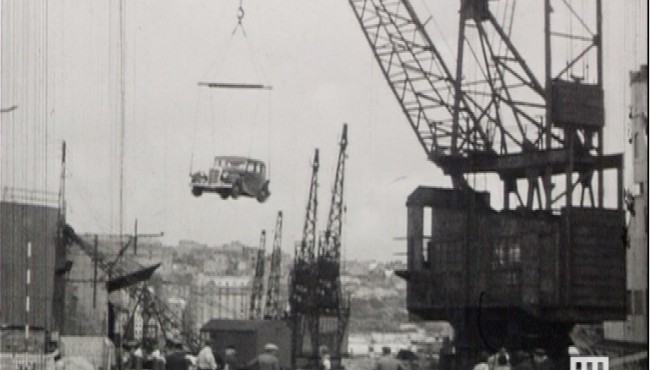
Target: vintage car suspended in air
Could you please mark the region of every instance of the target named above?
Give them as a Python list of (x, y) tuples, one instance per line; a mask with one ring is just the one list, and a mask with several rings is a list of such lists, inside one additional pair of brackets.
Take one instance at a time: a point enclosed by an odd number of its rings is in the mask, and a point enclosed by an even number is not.
[(227, 199), (229, 196), (236, 200), (240, 195), (254, 197), (260, 202), (264, 202), (270, 195), (265, 162), (246, 157), (230, 156), (215, 156), (213, 167), (207, 173), (201, 171), (190, 174), (192, 194), (196, 196), (201, 196), (203, 192), (211, 192), (218, 193), (222, 199)]

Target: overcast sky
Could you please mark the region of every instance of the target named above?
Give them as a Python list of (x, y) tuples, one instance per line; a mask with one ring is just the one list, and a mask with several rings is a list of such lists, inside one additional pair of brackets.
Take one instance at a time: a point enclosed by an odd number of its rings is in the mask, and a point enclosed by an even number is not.
[[(236, 29), (238, 0), (126, 0), (125, 93), (124, 232), (130, 232), (137, 217), (140, 232), (165, 232), (164, 243), (175, 244), (180, 238), (218, 245), (235, 239), (256, 246), (261, 229), (267, 229), (270, 244), (277, 210), (284, 210), (284, 251), (293, 252), (293, 243), (301, 238), (314, 147), (321, 150), (318, 229), (325, 227), (342, 123), (349, 123), (349, 142), (345, 189), (347, 209), (344, 226), (344, 257), (365, 259), (392, 259), (406, 248), (404, 240), (393, 240), (406, 235), (406, 196), (419, 185), (450, 186), (450, 181), (426, 157), (382, 75), (347, 0), (244, 0), (243, 33)], [(34, 0), (32, 9), (23, 2), (3, 0), (3, 107), (39, 98), (14, 92), (22, 86), (37, 86), (38, 75), (31, 85), (6, 75), (22, 62), (37, 66), (26, 51), (47, 44), (48, 117), (46, 134), (48, 180), (42, 186), (56, 192), (61, 140), (68, 142), (67, 196), (69, 221), (79, 232), (119, 232), (119, 43), (117, 2), (50, 1), (46, 38), (18, 39), (12, 35), (24, 14), (40, 13), (43, 0)], [(608, 121), (606, 152), (622, 152), (627, 112), (629, 71), (647, 61), (647, 3), (637, 0), (605, 1), (606, 109)], [(267, 161), (271, 171), (271, 197), (263, 205), (250, 198), (224, 201), (211, 193), (195, 199), (190, 193), (188, 171), (207, 170), (214, 155), (248, 155)], [(3, 186), (29, 186), (29, 175), (15, 170), (29, 161), (15, 154), (29, 131), (30, 115), (24, 106), (11, 115), (2, 115)], [(542, 36), (540, 5), (527, 7), (518, 2), (513, 36), (525, 57), (534, 58), (533, 67), (538, 69), (541, 44), (533, 42)], [(427, 20), (426, 8), (435, 10), (434, 40), (442, 51), (455, 49), (458, 1), (414, 1)], [(268, 91), (211, 90), (197, 86), (198, 81), (261, 83), (274, 86)]]

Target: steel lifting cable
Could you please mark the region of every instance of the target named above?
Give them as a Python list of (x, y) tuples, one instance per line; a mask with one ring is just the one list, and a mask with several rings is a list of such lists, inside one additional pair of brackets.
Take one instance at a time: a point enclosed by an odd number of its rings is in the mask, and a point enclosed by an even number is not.
[[(583, 58), (582, 56), (582, 77), (586, 82), (588, 78), (589, 64), (588, 58), (585, 55)], [(590, 16), (589, 15), (585, 10), (585, 1), (581, 0), (581, 14), (586, 17)], [(589, 20), (588, 18), (587, 23)], [(598, 35), (601, 36), (603, 35)]]
[[(571, 60), (571, 56), (573, 55), (573, 39), (569, 39), (567, 43), (568, 43), (567, 59), (566, 61), (567, 65), (569, 64), (569, 60)], [(573, 35), (573, 19), (574, 15), (570, 14), (567, 18), (568, 25), (567, 23), (567, 25), (569, 29), (569, 35)], [(570, 79), (573, 74), (573, 66), (571, 66), (567, 71), (567, 79)]]
[(239, 7), (237, 13), (238, 22), (234, 29), (232, 33), (233, 36), (239, 28), (240, 30), (241, 28), (242, 33), (245, 37), (247, 36), (244, 28), (243, 25), (242, 21), (245, 15), (245, 12), (243, 8), (243, 0), (240, 0), (239, 5)]
[(193, 126), (192, 139), (192, 147), (190, 161), (189, 172), (190, 176), (192, 175), (193, 171), (193, 166), (194, 154), (196, 143), (196, 130), (198, 118), (198, 101), (195, 107), (194, 122)]
[[(237, 23), (227, 43), (228, 50), (230, 45), (236, 34), (240, 28), (245, 41), (246, 50), (253, 66), (253, 70), (257, 78), (263, 78), (264, 74), (263, 70), (259, 64), (252, 51), (253, 47), (245, 31), (243, 23), (243, 19), (245, 15), (245, 11), (243, 7), (243, 0), (240, 0), (237, 15)], [(272, 86), (259, 83), (243, 83), (221, 82), (208, 82), (203, 81), (198, 83), (198, 85), (210, 88), (227, 89), (262, 90), (272, 90)], [(253, 119), (253, 122), (256, 122), (259, 114), (259, 96), (257, 96)], [(193, 168), (193, 159), (196, 142), (193, 138), (193, 147), (190, 162), (190, 173)], [(249, 149), (248, 147), (249, 156), (252, 146), (252, 131), (249, 134)], [(222, 55), (219, 65), (223, 63), (228, 53), (227, 50)], [(195, 121), (193, 136), (196, 137), (196, 119)], [(212, 115), (215, 113), (211, 111)]]
[[(245, 14), (243, 7), (243, 1), (240, 0), (237, 17), (238, 17), (238, 22), (227, 41), (225, 48), (226, 52), (221, 53), (221, 58), (215, 60), (210, 64), (202, 75), (203, 79), (213, 69), (219, 70), (221, 66), (224, 62), (237, 29), (241, 27), (243, 35), (246, 36), (242, 21)], [(197, 125), (199, 118), (199, 107), (201, 104), (203, 96), (200, 91), (197, 95), (194, 113), (194, 121), (192, 135), (192, 147), (190, 157), (190, 162), (189, 171), (190, 177), (193, 172), (193, 163), (196, 146), (196, 137)], [(212, 82), (206, 82), (200, 81), (197, 85), (212, 88), (255, 88), (258, 86), (249, 86), (241, 84)], [(209, 122), (212, 127), (214, 124), (214, 116), (212, 100), (211, 98), (205, 103), (210, 105), (210, 113)], [(212, 147), (216, 147), (214, 140), (214, 127), (212, 130)]]

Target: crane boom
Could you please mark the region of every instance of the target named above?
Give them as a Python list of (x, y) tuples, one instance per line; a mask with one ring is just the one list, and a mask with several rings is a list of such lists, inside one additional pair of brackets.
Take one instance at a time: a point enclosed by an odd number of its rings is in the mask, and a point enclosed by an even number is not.
[[(579, 189), (589, 194), (588, 200), (581, 194), (580, 204), (596, 204), (593, 189), (597, 189), (598, 206), (603, 207), (603, 171), (617, 170), (622, 163), (619, 155), (603, 155), (604, 106), (602, 78), (601, 31), (599, 26), (593, 31), (586, 26), (589, 37), (574, 36), (572, 30), (565, 34), (586, 44), (574, 53), (571, 47), (565, 66), (557, 74), (551, 67), (554, 60), (552, 42), (559, 32), (550, 32), (550, 6), (545, 6), (545, 63), (532, 59), (536, 64), (529, 65), (511, 38), (515, 1), (493, 11), (488, 0), (460, 0), (458, 37), (455, 76), (444, 62), (443, 56), (427, 33), (410, 0), (348, 0), (382, 71), (428, 158), (450, 176), (456, 189), (470, 190), (465, 176), (473, 174), (496, 174), (502, 183), (504, 198), (503, 208), (553, 209), (573, 203), (572, 190)], [(595, 64), (597, 71), (595, 75), (576, 76), (570, 73), (578, 61)], [(567, 8), (565, 16), (584, 22), (567, 1), (562, 1)], [(590, 7), (595, 19), (601, 19), (600, 1)], [(510, 194), (515, 194), (519, 204), (510, 205)]]
[[(425, 152), (430, 160), (435, 160), (440, 156), (456, 155), (464, 144), (455, 141), (459, 136), (463, 136), (461, 123), (471, 118), (465, 109), (454, 109), (457, 104), (464, 105), (464, 99), (455, 102), (455, 80), (437, 48), (431, 41), (422, 24), (408, 1), (349, 0), (383, 73)], [(454, 118), (454, 111), (461, 113)]]
[(342, 220), (344, 209), (343, 199), (344, 189), (344, 176), (346, 153), (346, 149), (348, 144), (347, 133), (347, 124), (344, 124), (340, 143), (339, 157), (338, 158), (334, 184), (332, 192), (330, 207), (327, 225), (325, 232), (325, 248), (323, 253), (331, 254), (331, 258), (340, 259), (340, 251), (337, 247), (339, 246), (342, 229)]
[(335, 312), (340, 308), (342, 301), (342, 295), (340, 283), (340, 270), (342, 222), (343, 214), (345, 210), (344, 201), (344, 180), (346, 156), (346, 151), (348, 143), (347, 130), (347, 124), (344, 124), (339, 146), (340, 146), (336, 170), (334, 185), (332, 189), (331, 201), (328, 220), (323, 240), (319, 243), (318, 262), (318, 282), (317, 286), (319, 299), (318, 304), (322, 311), (326, 313), (331, 311)]

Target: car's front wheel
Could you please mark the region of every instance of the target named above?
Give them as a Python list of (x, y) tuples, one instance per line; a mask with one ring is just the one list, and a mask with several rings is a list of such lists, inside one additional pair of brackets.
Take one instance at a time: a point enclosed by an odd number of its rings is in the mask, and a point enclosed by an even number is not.
[(240, 183), (239, 182), (235, 182), (232, 187), (231, 191), (231, 195), (233, 199), (237, 199), (241, 194), (242, 192), (242, 188)]
[(197, 197), (201, 196), (203, 191), (202, 189), (197, 187), (193, 187), (192, 190), (192, 194)]
[(256, 197), (258, 201), (258, 202), (262, 203), (265, 202), (268, 197), (269, 197), (270, 193), (268, 189), (268, 186), (265, 184), (258, 192)]

